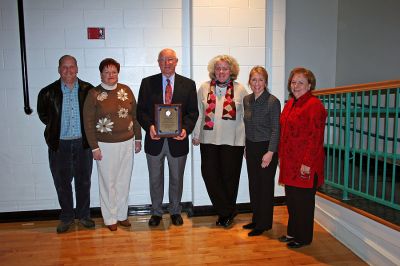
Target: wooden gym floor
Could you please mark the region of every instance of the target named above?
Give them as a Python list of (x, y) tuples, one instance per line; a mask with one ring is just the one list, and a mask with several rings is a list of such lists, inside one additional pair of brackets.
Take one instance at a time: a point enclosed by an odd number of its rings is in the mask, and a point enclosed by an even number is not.
[(314, 242), (310, 245), (296, 250), (289, 250), (284, 243), (280, 243), (276, 239), (286, 232), (287, 212), (285, 206), (275, 207), (273, 229), (260, 236), (252, 237), (247, 236), (248, 230), (243, 230), (242, 226), (250, 221), (252, 214), (239, 214), (235, 219), (235, 223), (231, 229), (225, 229), (215, 226), (216, 216), (195, 217), (189, 218), (183, 213), (184, 225), (180, 227), (172, 226), (169, 215), (164, 215), (160, 226), (155, 228), (149, 228), (147, 224), (149, 216), (133, 216), (129, 217), (133, 227), (127, 229), (120, 227), (114, 232), (109, 231), (103, 224), (101, 219), (96, 219), (96, 230), (88, 230), (75, 223), (67, 233), (59, 234), (55, 232), (58, 221), (46, 221), (19, 223), (6, 223), (0, 224), (0, 265), (132, 265), (280, 265), (366, 265), (363, 261), (319, 226), (315, 224)]

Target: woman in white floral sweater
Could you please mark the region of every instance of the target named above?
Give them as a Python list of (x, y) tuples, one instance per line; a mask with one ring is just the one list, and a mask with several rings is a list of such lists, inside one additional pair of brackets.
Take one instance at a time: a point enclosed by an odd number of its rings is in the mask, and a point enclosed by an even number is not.
[(93, 157), (96, 161), (99, 180), (100, 198), (100, 203), (104, 224), (112, 231), (117, 230), (117, 224), (126, 227), (131, 226), (127, 216), (128, 212), (128, 199), (130, 183), (132, 173), (134, 153), (140, 152), (141, 148), (141, 129), (139, 124), (136, 119), (136, 101), (132, 91), (128, 86), (118, 83), (118, 76), (120, 69), (120, 64), (115, 60), (111, 58), (106, 58), (99, 65), (100, 74), (102, 83), (96, 87), (90, 90), (88, 95), (85, 101), (83, 113), (84, 119), (84, 126), (88, 141), (93, 153)]

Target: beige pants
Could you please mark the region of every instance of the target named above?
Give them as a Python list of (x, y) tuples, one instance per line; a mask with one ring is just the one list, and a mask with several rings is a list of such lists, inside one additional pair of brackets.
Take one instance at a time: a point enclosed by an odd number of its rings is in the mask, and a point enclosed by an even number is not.
[(128, 200), (134, 157), (134, 141), (131, 139), (123, 142), (109, 143), (99, 142), (99, 146), (102, 153), (102, 160), (96, 161), (99, 180), (100, 204), (102, 214), (105, 225), (115, 224), (119, 221), (127, 220), (128, 206)]

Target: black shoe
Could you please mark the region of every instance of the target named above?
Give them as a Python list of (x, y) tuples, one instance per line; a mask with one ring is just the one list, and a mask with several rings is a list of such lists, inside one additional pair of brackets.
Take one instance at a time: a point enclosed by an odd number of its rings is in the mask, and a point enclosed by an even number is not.
[(257, 224), (252, 222), (250, 223), (249, 223), (245, 225), (242, 226), (243, 229), (254, 229), (256, 225)]
[(177, 226), (179, 226), (183, 225), (183, 220), (180, 214), (174, 214), (170, 216), (172, 217), (171, 218), (172, 224), (173, 224)]
[(58, 234), (59, 233), (63, 233), (68, 231), (72, 223), (73, 222), (63, 222), (61, 221), (58, 225), (56, 230)]
[(159, 225), (161, 220), (162, 220), (162, 217), (160, 216), (154, 215), (153, 214), (149, 220), (148, 225), (151, 226), (157, 226)]
[(294, 237), (290, 237), (286, 235), (284, 235), (280, 237), (279, 236), (278, 241), (283, 242), (285, 243), (290, 242), (294, 240)]
[(266, 230), (258, 229), (254, 229), (248, 233), (248, 236), (257, 236), (263, 234), (263, 232)]
[(293, 249), (294, 249), (300, 248), (307, 245), (309, 244), (305, 244), (299, 243), (295, 241), (290, 241), (292, 242), (287, 243), (287, 247)]
[(86, 228), (93, 228), (95, 227), (95, 223), (92, 219), (88, 218), (83, 218), (79, 220), (79, 223)]
[(230, 216), (226, 218), (222, 221), (221, 225), (226, 228), (227, 228), (231, 227), (234, 221), (234, 217), (232, 216)]
[(224, 222), (225, 224), (225, 219), (227, 218), (219, 216), (216, 222), (216, 226), (223, 226)]

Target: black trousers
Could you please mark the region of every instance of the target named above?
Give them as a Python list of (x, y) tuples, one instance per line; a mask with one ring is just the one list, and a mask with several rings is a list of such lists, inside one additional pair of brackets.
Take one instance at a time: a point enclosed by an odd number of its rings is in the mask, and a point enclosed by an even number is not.
[(313, 188), (302, 188), (290, 186), (285, 185), (286, 202), (289, 216), (288, 223), (287, 231), (287, 235), (294, 237), (296, 242), (303, 244), (311, 244), (313, 237), (314, 216), (315, 204), (315, 199), (316, 189), (318, 177), (315, 174), (314, 180), (314, 184)]
[(247, 167), (249, 182), (249, 188), (250, 200), (253, 213), (252, 222), (256, 224), (255, 229), (268, 230), (272, 228), (273, 220), (274, 192), (274, 188), (275, 184), (274, 180), (278, 162), (278, 154), (275, 152), (268, 167), (264, 168), (261, 167), (262, 157), (268, 150), (269, 142), (252, 142), (246, 139), (246, 155)]
[[(58, 199), (61, 209), (60, 220), (67, 223), (72, 222), (76, 218), (81, 219), (90, 217), (90, 195), (91, 177), (93, 161), (92, 152), (90, 148), (84, 149), (82, 145), (82, 139), (77, 139), (73, 140), (60, 140), (59, 149), (56, 151), (49, 149), (49, 161), (50, 167), (58, 197)], [(72, 184), (73, 178), (74, 179), (76, 202), (76, 216), (74, 212)]]
[(208, 194), (215, 210), (220, 217), (227, 217), (236, 214), (236, 202), (238, 191), (241, 170), (243, 158), (244, 147), (242, 146), (219, 145), (207, 144), (200, 144), (201, 158), (201, 170)]

